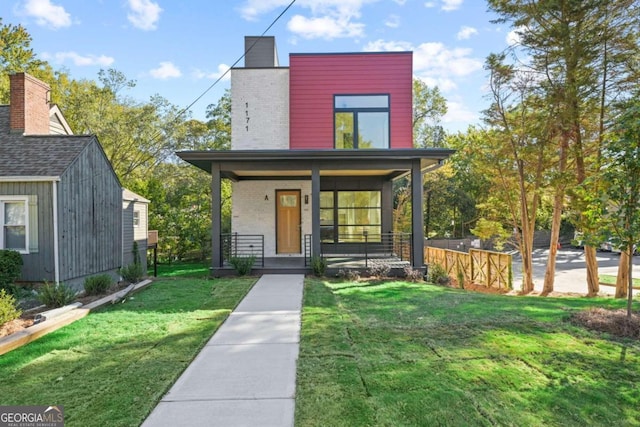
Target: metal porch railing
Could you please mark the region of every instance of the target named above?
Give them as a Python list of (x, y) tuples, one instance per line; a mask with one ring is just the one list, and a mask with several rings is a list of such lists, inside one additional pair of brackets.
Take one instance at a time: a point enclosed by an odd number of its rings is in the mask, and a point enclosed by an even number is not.
[[(339, 234), (337, 243), (330, 243), (322, 242), (321, 247), (322, 252), (320, 255), (326, 258), (339, 257), (350, 257), (364, 260), (366, 268), (370, 260), (375, 259), (393, 258), (402, 261), (410, 261), (412, 250), (412, 237), (410, 233), (387, 233), (373, 234), (363, 233), (361, 234)], [(312, 255), (311, 247), (312, 239), (312, 235), (304, 235), (304, 241), (305, 265), (308, 266)]]
[(249, 257), (254, 256), (256, 259), (256, 264), (260, 264), (264, 268), (264, 235), (250, 235), (234, 233), (230, 233), (228, 234), (222, 234), (220, 239), (222, 260), (221, 260), (222, 266), (232, 258), (237, 257)]

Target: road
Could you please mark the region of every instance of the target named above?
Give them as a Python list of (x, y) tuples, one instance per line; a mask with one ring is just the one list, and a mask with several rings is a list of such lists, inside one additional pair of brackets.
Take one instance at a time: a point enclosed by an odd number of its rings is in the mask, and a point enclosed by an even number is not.
[[(586, 275), (586, 264), (583, 250), (571, 248), (558, 250), (554, 291), (567, 293), (587, 294)], [(534, 288), (538, 291), (542, 291), (549, 249), (536, 249), (533, 254), (534, 280)], [(597, 252), (598, 267), (598, 274), (617, 275), (620, 254), (608, 252)], [(520, 254), (513, 254), (513, 265), (514, 289), (520, 289), (522, 282), (522, 267)], [(633, 278), (640, 277), (640, 257), (634, 257)], [(615, 288), (610, 286), (600, 286), (600, 294), (615, 295)]]

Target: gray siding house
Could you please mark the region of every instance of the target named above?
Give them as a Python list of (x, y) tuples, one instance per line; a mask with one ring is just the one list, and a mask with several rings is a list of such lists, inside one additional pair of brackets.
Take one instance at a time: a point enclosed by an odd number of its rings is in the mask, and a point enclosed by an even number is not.
[(133, 242), (137, 242), (138, 255), (140, 262), (143, 266), (147, 266), (148, 230), (148, 205), (150, 201), (143, 197), (125, 188), (122, 195), (122, 214), (123, 232), (122, 265), (128, 265), (134, 263)]
[(21, 281), (36, 281), (63, 282), (77, 287), (86, 277), (101, 273), (109, 273), (115, 276), (123, 261), (123, 214), (123, 191), (119, 181), (95, 135), (73, 135), (58, 108), (48, 103), (49, 86), (25, 73), (10, 75), (11, 89), (10, 105), (0, 107), (0, 249), (13, 249), (21, 252), (24, 262)]

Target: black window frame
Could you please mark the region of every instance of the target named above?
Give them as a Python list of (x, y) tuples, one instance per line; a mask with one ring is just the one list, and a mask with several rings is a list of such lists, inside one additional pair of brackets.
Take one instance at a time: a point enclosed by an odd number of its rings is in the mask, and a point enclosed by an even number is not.
[[(390, 93), (353, 93), (349, 94), (334, 94), (333, 99), (333, 145), (334, 149), (342, 150), (346, 148), (338, 148), (336, 144), (336, 117), (337, 113), (351, 113), (353, 122), (353, 149), (360, 149), (358, 146), (359, 135), (358, 116), (359, 113), (387, 113), (387, 133), (387, 147), (380, 148), (374, 147), (371, 149), (377, 149), (382, 150), (391, 148), (391, 97)], [(336, 98), (341, 97), (375, 97), (386, 96), (387, 100), (387, 107), (354, 107), (344, 108), (336, 107)]]
[[(334, 190), (322, 190), (321, 193), (331, 193), (332, 206), (319, 206), (320, 211), (332, 212), (332, 224), (321, 224), (321, 237), (322, 243), (336, 244), (353, 243), (361, 243), (361, 240), (345, 240), (345, 235), (339, 233), (340, 227), (347, 226), (378, 227), (379, 232), (370, 234), (372, 241), (379, 241), (382, 231), (383, 220), (382, 197), (382, 190), (378, 189), (359, 189), (355, 190), (338, 189)], [(339, 193), (357, 193), (360, 192), (373, 192), (379, 194), (379, 207), (370, 207), (372, 206), (349, 208), (340, 206), (339, 199)], [(339, 214), (341, 210), (348, 210), (346, 209), (365, 210), (378, 210), (380, 223), (372, 224), (353, 224), (349, 223), (341, 224), (339, 218)], [(322, 238), (322, 229), (331, 231), (325, 233), (331, 236), (330, 240), (326, 240)]]

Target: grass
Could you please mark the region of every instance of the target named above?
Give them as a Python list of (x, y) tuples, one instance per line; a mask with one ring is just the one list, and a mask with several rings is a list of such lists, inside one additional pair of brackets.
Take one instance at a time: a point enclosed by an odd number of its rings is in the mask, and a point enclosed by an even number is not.
[(138, 426), (146, 417), (219, 326), (249, 290), (256, 280), (251, 278), (217, 280), (160, 278), (148, 288), (134, 295), (125, 302), (94, 313), (72, 324), (0, 357), (0, 405), (64, 405), (66, 426)]
[[(158, 277), (208, 277), (210, 273), (211, 262), (209, 260), (205, 261), (176, 261), (169, 264), (158, 264)], [(148, 275), (153, 277), (153, 265), (148, 270)]]
[[(612, 285), (616, 286), (617, 276), (613, 275), (611, 275), (599, 274), (599, 279), (600, 283)], [(636, 278), (633, 278), (633, 288), (636, 289), (640, 290), (640, 279)]]
[(636, 341), (618, 341), (574, 326), (566, 320), (572, 312), (594, 306), (619, 309), (625, 302), (611, 299), (511, 297), (473, 293), (430, 285), (395, 282), (380, 284), (337, 283), (307, 280), (305, 290), (296, 398), (296, 426), (350, 425), (357, 426), (454, 426), (523, 425), (568, 426), (600, 425), (640, 426), (640, 344)]

